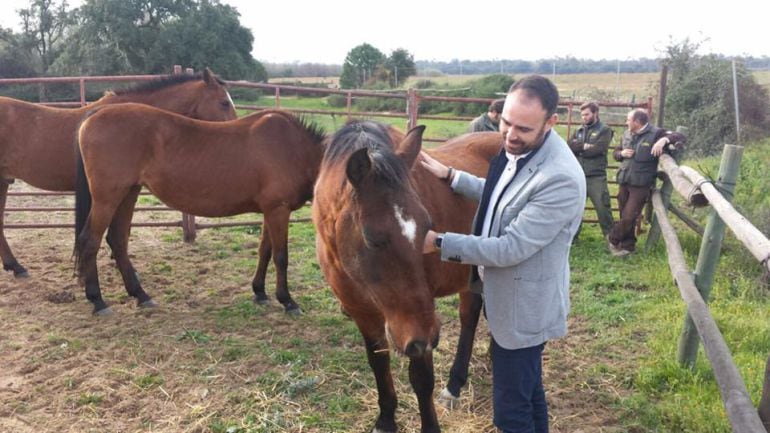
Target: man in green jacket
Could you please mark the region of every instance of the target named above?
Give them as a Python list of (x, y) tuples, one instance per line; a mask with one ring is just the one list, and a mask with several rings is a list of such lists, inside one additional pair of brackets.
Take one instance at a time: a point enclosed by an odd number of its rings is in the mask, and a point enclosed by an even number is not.
[[(581, 117), (584, 124), (576, 130), (569, 142), (570, 147), (580, 163), (586, 177), (587, 196), (591, 201), (596, 212), (603, 235), (607, 236), (612, 228), (613, 222), (606, 172), (608, 164), (607, 155), (614, 134), (613, 130), (601, 122), (599, 118), (599, 106), (594, 102), (587, 102), (580, 106)], [(579, 232), (573, 241), (577, 239)]]
[(681, 150), (687, 138), (683, 134), (665, 130), (650, 124), (648, 115), (645, 110), (638, 108), (628, 112), (626, 123), (629, 129), (624, 133), (620, 146), (615, 147), (613, 155), (621, 164), (617, 174), (617, 181), (619, 185), (618, 200), (620, 211), (620, 220), (614, 224), (608, 237), (610, 253), (620, 258), (634, 252), (636, 243), (635, 224), (656, 181), (658, 161), (661, 154), (670, 153), (674, 150)]
[(469, 126), (467, 132), (485, 132), (489, 131), (494, 132), (499, 132), (499, 124), (500, 116), (502, 112), (505, 100), (504, 98), (493, 100), (490, 104), (487, 112), (479, 116), (472, 121)]

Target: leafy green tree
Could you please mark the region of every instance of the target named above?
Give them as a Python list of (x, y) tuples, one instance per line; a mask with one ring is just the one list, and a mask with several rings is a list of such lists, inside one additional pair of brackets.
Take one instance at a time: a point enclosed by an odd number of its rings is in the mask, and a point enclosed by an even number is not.
[(254, 39), (251, 31), (240, 24), (238, 12), (230, 6), (222, 4), (217, 0), (87, 0), (80, 10), (80, 24), (68, 40), (67, 49), (56, 63), (56, 70), (63, 74), (90, 74), (94, 75), (167, 73), (171, 65), (178, 64), (200, 70), (207, 66), (226, 78), (235, 79), (266, 80), (267, 74), (263, 66), (250, 55)]
[(343, 70), (340, 79), (340, 86), (343, 88), (360, 88), (372, 77), (377, 70), (378, 66), (382, 64), (385, 58), (384, 54), (379, 50), (366, 42), (353, 48), (346, 56), (343, 66)]
[(27, 8), (18, 10), (22, 26), (22, 34), (18, 40), (23, 50), (31, 54), (35, 68), (40, 75), (46, 75), (50, 67), (58, 55), (63, 46), (66, 31), (74, 22), (73, 14), (67, 11), (68, 4), (66, 0), (59, 2), (52, 0), (32, 0)]
[(400, 48), (393, 51), (385, 61), (384, 66), (385, 69), (388, 73), (388, 81), (391, 87), (398, 87), (399, 83), (404, 83), (407, 79), (409, 77), (416, 75), (416, 68), (414, 60), (414, 56), (405, 49)]
[[(731, 61), (716, 55), (701, 56), (696, 54), (697, 46), (687, 39), (666, 49), (669, 57), (665, 60), (670, 65), (672, 77), (666, 99), (666, 127), (681, 125), (689, 127), (688, 150), (696, 155), (708, 155), (719, 154), (724, 143), (736, 143), (735, 110)], [(736, 70), (741, 126), (741, 138), (744, 142), (768, 135), (770, 128), (770, 99), (766, 90), (758, 84), (751, 73), (742, 62), (736, 62)]]
[(240, 24), (238, 12), (230, 6), (221, 4), (217, 1), (203, 0), (192, 8), (188, 14), (165, 27), (156, 48), (151, 54), (152, 63), (155, 68), (161, 68), (169, 62), (169, 53), (173, 53), (174, 62), (193, 67), (198, 71), (210, 65), (219, 74), (228, 79), (246, 79), (256, 81), (267, 81), (267, 73), (263, 65), (252, 57), (251, 52), (254, 39), (251, 31)]

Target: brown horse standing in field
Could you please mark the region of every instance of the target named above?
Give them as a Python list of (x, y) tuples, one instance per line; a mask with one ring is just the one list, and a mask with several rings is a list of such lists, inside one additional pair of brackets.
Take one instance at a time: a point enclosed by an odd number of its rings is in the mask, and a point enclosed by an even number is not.
[[(424, 127), (413, 128), (406, 136), (375, 122), (352, 122), (338, 131), (329, 142), (316, 186), (313, 204), (313, 219), (317, 232), (316, 245), (319, 262), (326, 278), (345, 312), (353, 318), (364, 338), (368, 360), (376, 379), (380, 412), (374, 428), (374, 432), (396, 432), (395, 413), (397, 400), (390, 370), (389, 346), (410, 358), (409, 378), (418, 400), (423, 432), (440, 432), (433, 400), (434, 378), (432, 350), (438, 343), (440, 325), (435, 313), (434, 298), (460, 292), (461, 336), (447, 389), (455, 399), (466, 380), (473, 341), (481, 307), (481, 297), (468, 291), (469, 266), (440, 261), (437, 254), (422, 255), (422, 245), (427, 230), (468, 232), (477, 204), (453, 193), (447, 184), (436, 178), (415, 162), (419, 155)], [(443, 162), (480, 176), (485, 174), (490, 160), (501, 148), (500, 134), (465, 134), (429, 153)]]
[(75, 253), (78, 273), (84, 280), (87, 298), (94, 304), (94, 314), (108, 314), (110, 310), (102, 298), (97, 274), (96, 257), (104, 232), (109, 227), (107, 237), (127, 291), (142, 307), (155, 305), (142, 288), (127, 254), (130, 224), (136, 200), (142, 186), (146, 186), (155, 196), (169, 206), (190, 214), (209, 217), (231, 216), (248, 212), (262, 212), (264, 220), (257, 271), (252, 286), (257, 302), (266, 302), (265, 273), (271, 254), (277, 271), (277, 298), (289, 313), (300, 312), (299, 307), (290, 296), (287, 284), (288, 253), (287, 248), (290, 213), (302, 206), (311, 198), (322, 156), (324, 135), (314, 124), (308, 124), (282, 110), (267, 110), (227, 122), (210, 122), (198, 121), (140, 104), (122, 104), (101, 108), (83, 121), (78, 133), (80, 161), (76, 199), (76, 228), (78, 235)]
[(129, 102), (137, 102), (154, 106), (193, 118), (207, 120), (231, 120), (237, 117), (232, 101), (223, 83), (207, 69), (201, 75), (176, 75), (145, 83), (132, 89), (109, 92), (99, 100), (85, 107), (74, 109), (52, 108), (0, 96), (0, 254), (5, 270), (14, 272), (15, 277), (28, 277), (26, 269), (15, 258), (3, 233), (3, 218), (9, 184), (3, 179), (18, 178), (37, 188), (55, 191), (74, 191), (76, 174), (75, 155), (73, 144), (78, 124), (88, 111), (104, 105)]

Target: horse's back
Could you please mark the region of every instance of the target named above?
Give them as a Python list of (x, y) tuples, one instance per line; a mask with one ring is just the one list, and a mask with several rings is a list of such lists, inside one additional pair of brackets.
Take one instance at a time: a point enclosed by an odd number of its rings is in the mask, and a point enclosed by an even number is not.
[(71, 109), (54, 108), (0, 96), (0, 167), (2, 176), (22, 179), (30, 185), (47, 190), (72, 190), (74, 186), (74, 164), (62, 164), (62, 161), (74, 161), (73, 133), (84, 110), (79, 108)]
[(482, 132), (478, 133), (467, 133), (449, 140), (440, 146), (427, 152), (443, 163), (457, 169), (465, 171), (480, 177), (484, 177), (486, 175), (489, 163), (494, 156), (498, 154), (502, 147), (502, 138), (499, 133), (491, 132)]

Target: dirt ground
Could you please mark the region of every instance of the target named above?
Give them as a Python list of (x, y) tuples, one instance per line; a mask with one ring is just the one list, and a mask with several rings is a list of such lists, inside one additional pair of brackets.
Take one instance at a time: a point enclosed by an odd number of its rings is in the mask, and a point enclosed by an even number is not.
[[(312, 356), (307, 368), (312, 370), (317, 396), (295, 396), (266, 379), (289, 374), (284, 361), (276, 361), (276, 353), (291, 359), (291, 352), (326, 341), (328, 328), (319, 326), (314, 312), (336, 307), (312, 307), (309, 300), (331, 297), (318, 276), (301, 277), (302, 269), (317, 269), (301, 261), (313, 261), (312, 244), (294, 245), (289, 277), (295, 299), (308, 308), (300, 318), (286, 316), (277, 302), (242, 313), (238, 308), (247, 303), (257, 240), (240, 241), (224, 230), (201, 230), (196, 244), (183, 244), (179, 228), (134, 228), (129, 250), (145, 287), (161, 305), (154, 310), (140, 310), (124, 293), (120, 277), (109, 261), (109, 251), (102, 249), (99, 262), (103, 292), (115, 315), (95, 318), (73, 273), (71, 229), (6, 229), (6, 235), (19, 261), (29, 269), (30, 278), (17, 280), (8, 272), (0, 276), (0, 432), (227, 432), (256, 431), (357, 432), (369, 430), (376, 413), (376, 394), (359, 339), (322, 349), (352, 352), (354, 369), (328, 372), (318, 368), (325, 357), (346, 355), (325, 351), (319, 359)], [(573, 317), (569, 337), (549, 344), (545, 353), (545, 378), (553, 433), (623, 432), (612, 408), (613, 397), (619, 394), (615, 378), (594, 375), (591, 366), (623, 354), (594, 354), (586, 349), (592, 337), (585, 324)], [(439, 418), (445, 432), (492, 432), (488, 365), (486, 357), (486, 328), (481, 324), (471, 368), (472, 378), (459, 409), (450, 412), (439, 407)], [(437, 392), (444, 384), (458, 331), (458, 321), (446, 319), (436, 360)], [(400, 407), (397, 415), (402, 432), (419, 431), (416, 404), (406, 381), (399, 379)], [(324, 401), (347, 394), (359, 404), (354, 413), (344, 414), (334, 423), (308, 422), (312, 417), (323, 418)], [(71, 221), (71, 213), (7, 213), (10, 222)], [(9, 207), (71, 205), (71, 197), (55, 198), (10, 197)], [(402, 377), (407, 364), (403, 359), (394, 361)], [(156, 218), (172, 220), (180, 216), (167, 212)], [(13, 190), (26, 189), (18, 181)], [(222, 247), (236, 242), (238, 248)], [(240, 313), (246, 320), (234, 321)], [(272, 283), (267, 292), (273, 296)]]

